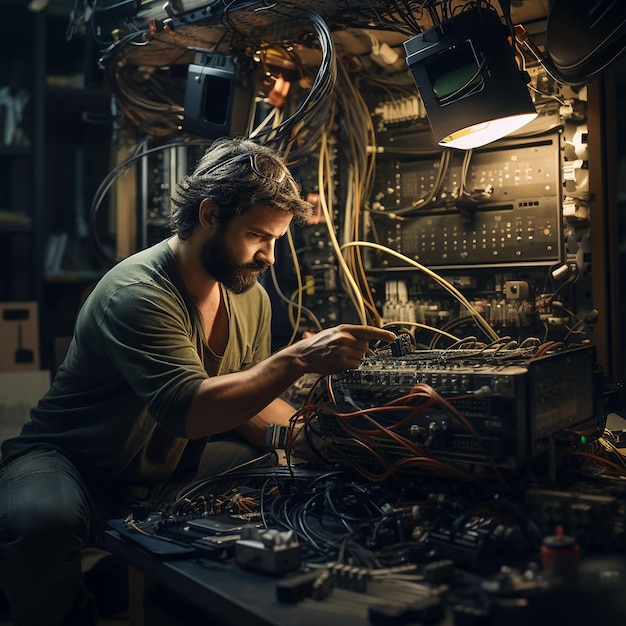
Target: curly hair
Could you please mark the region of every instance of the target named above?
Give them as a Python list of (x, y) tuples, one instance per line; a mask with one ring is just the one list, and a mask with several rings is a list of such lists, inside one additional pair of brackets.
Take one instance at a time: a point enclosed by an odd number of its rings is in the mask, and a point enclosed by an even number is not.
[(213, 142), (202, 158), (192, 174), (184, 177), (176, 186), (171, 197), (172, 209), (170, 224), (172, 232), (184, 240), (189, 238), (198, 222), (199, 205), (206, 197), (215, 203), (220, 221), (224, 223), (255, 205), (267, 205), (280, 210), (291, 211), (296, 222), (301, 223), (312, 214), (313, 206), (301, 198), (299, 187), (280, 156), (269, 148), (246, 139), (224, 137)]

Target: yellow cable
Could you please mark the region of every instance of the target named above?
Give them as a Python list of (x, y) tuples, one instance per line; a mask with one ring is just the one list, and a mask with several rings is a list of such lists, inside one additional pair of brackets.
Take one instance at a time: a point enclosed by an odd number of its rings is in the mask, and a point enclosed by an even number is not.
[(323, 166), (328, 160), (327, 139), (326, 131), (324, 132), (321, 143), (319, 165), (318, 169), (319, 187), (319, 201), (327, 224), (330, 241), (335, 252), (339, 266), (352, 291), (353, 296), (352, 300), (354, 304), (362, 324), (367, 324), (367, 321), (363, 299), (357, 284), (349, 269), (343, 256), (341, 247), (338, 242), (334, 231), (333, 224), (331, 207), (328, 206), (324, 187), (323, 183), (329, 181), (325, 181)]
[(495, 341), (501, 339), (482, 316), (478, 313), (467, 299), (451, 284), (443, 278), (428, 268), (408, 257), (391, 249), (376, 243), (363, 241), (354, 241), (343, 244), (342, 248), (347, 247), (368, 247), (376, 249), (396, 257), (408, 264), (418, 268), (432, 278), (449, 293), (455, 297), (460, 303), (464, 305), (479, 327), (481, 327), (490, 338)]
[(411, 326), (424, 329), (440, 334), (449, 338), (455, 341), (459, 341), (459, 338), (441, 329), (424, 324), (416, 322), (395, 321), (391, 321), (383, 324), (382, 328), (387, 328), (387, 327), (403, 325), (406, 326)]

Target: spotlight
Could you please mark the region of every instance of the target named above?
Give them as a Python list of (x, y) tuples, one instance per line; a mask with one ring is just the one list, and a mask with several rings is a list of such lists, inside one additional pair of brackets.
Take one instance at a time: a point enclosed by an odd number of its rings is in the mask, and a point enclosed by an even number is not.
[(518, 68), (507, 30), (494, 10), (478, 7), (462, 12), (449, 20), (436, 25), (405, 42), (406, 61), (424, 104), (435, 139), (440, 146), (464, 149), (472, 149), (494, 141), (522, 127), (537, 116), (527, 85), (527, 75)]

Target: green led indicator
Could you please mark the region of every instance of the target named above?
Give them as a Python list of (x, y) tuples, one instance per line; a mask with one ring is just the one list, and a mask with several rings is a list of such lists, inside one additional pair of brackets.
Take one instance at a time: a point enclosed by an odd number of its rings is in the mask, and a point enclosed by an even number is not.
[(587, 437), (584, 435), (583, 434), (580, 438), (580, 442), (583, 446), (584, 445), (587, 443)]

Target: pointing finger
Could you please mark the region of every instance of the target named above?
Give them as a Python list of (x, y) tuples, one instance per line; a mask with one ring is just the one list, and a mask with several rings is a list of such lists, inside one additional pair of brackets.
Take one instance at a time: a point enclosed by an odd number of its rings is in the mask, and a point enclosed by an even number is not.
[(387, 342), (392, 342), (396, 340), (396, 335), (392, 332), (372, 326), (354, 325), (347, 324), (342, 326), (357, 339), (370, 340), (377, 340)]

